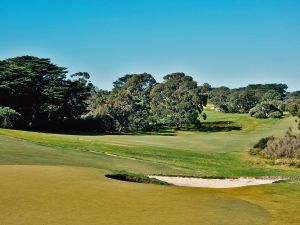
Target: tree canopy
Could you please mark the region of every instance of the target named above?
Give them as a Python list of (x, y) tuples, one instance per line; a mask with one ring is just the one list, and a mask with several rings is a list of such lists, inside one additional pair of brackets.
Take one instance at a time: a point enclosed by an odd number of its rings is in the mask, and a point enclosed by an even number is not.
[(89, 81), (91, 75), (85, 71), (69, 75), (66, 68), (52, 63), (50, 59), (31, 56), (23, 56), (0, 60), (0, 122), (2, 127), (15, 127), (25, 129), (40, 129), (48, 131), (53, 129), (106, 131), (151, 130), (161, 126), (174, 126), (178, 129), (184, 126), (196, 126), (200, 124), (200, 117), (206, 120), (207, 114), (201, 112), (208, 101), (214, 105), (217, 110), (227, 113), (248, 113), (252, 116), (259, 118), (281, 117), (286, 109), (291, 115), (299, 116), (300, 108), (300, 92), (287, 93), (287, 84), (254, 84), (239, 88), (231, 89), (224, 86), (216, 88), (207, 83), (200, 85), (190, 76), (183, 73), (172, 73), (163, 77), (163, 82), (157, 83), (153, 76), (147, 73), (135, 74), (127, 74), (118, 78), (114, 83), (111, 91), (100, 90)]
[(85, 101), (89, 93), (91, 84), (87, 80), (87, 73), (83, 73), (74, 75), (77, 79), (71, 80), (66, 78), (67, 71), (65, 67), (60, 67), (54, 64), (48, 59), (29, 56), (23, 56), (4, 60), (0, 62), (0, 105), (9, 107), (21, 114), (22, 127), (35, 128), (39, 128), (53, 122), (62, 121), (65, 117), (70, 119), (79, 117), (86, 109)]
[(199, 114), (203, 111), (203, 104), (200, 91), (196, 83), (191, 76), (186, 75), (183, 73), (173, 73), (164, 77), (164, 82), (159, 84), (154, 87), (151, 93), (151, 109), (155, 119), (159, 122), (170, 125), (175, 125), (178, 130), (182, 125), (189, 125), (194, 124), (197, 122)]

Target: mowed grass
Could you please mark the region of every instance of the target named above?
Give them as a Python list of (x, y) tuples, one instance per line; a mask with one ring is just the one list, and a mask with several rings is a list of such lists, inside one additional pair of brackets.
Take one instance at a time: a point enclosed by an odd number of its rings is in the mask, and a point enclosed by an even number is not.
[[(6, 135), (57, 149), (65, 158), (69, 158), (67, 150), (72, 150), (71, 155), (82, 154), (86, 152), (92, 153), (95, 158), (101, 157), (104, 161), (109, 162), (108, 158), (115, 161), (126, 162), (123, 168), (118, 167), (115, 169), (123, 169), (132, 172), (139, 172), (145, 173), (145, 169), (137, 168), (137, 164), (141, 165), (148, 164), (153, 166), (145, 166), (147, 169), (147, 173), (175, 175), (214, 176), (266, 176), (277, 175), (292, 176), (299, 175), (300, 170), (287, 167), (270, 166), (254, 162), (250, 158), (246, 150), (254, 144), (259, 138), (271, 135), (282, 135), (291, 127), (295, 130), (296, 124), (293, 118), (260, 120), (252, 118), (245, 114), (226, 114), (209, 111), (207, 123), (227, 122), (232, 126), (238, 126), (242, 129), (228, 132), (212, 132), (184, 131), (169, 133), (156, 133), (149, 135), (145, 134), (111, 135), (91, 134), (77, 135), (52, 134), (0, 129), (0, 134)], [(7, 159), (0, 159), (3, 163), (14, 163), (14, 161), (22, 161), (26, 155), (32, 155), (31, 158), (36, 159), (36, 153), (24, 152), (21, 156), (12, 151), (6, 151)], [(114, 169), (110, 163), (97, 163), (97, 168)], [(76, 159), (79, 166), (93, 164), (90, 166), (95, 167), (93, 163), (87, 163), (87, 160)], [(44, 163), (47, 164), (48, 160), (51, 165), (58, 160), (53, 160), (47, 156)], [(17, 142), (17, 139), (11, 139), (12, 142)], [(15, 145), (22, 145), (22, 143), (15, 143)], [(81, 153), (75, 153), (76, 150)], [(120, 157), (113, 157), (112, 155)]]
[(256, 119), (246, 114), (228, 114), (211, 111), (205, 111), (208, 116), (207, 121), (202, 121), (204, 127), (208, 125), (218, 127), (218, 123), (222, 122), (222, 127), (226, 129), (226, 123), (229, 128), (234, 127), (240, 128), (242, 130), (222, 131), (218, 131), (206, 132), (193, 130), (189, 131), (184, 130), (180, 131), (166, 130), (169, 132), (153, 133), (151, 135), (144, 133), (128, 135), (91, 135), (77, 136), (77, 138), (86, 140), (95, 141), (123, 146), (143, 146), (169, 148), (173, 149), (221, 152), (244, 151), (255, 144), (260, 138), (267, 136), (280, 136), (285, 134), (290, 127), (297, 133), (297, 124), (294, 117), (289, 117), (282, 119)]
[(105, 154), (74, 150), (70, 149), (48, 147), (11, 137), (0, 135), (0, 165), (53, 165), (85, 167), (89, 167), (110, 170), (120, 170), (135, 171), (146, 174), (149, 173), (159, 173), (164, 170), (167, 173), (181, 173), (183, 169), (161, 164), (151, 162), (111, 156)]
[(91, 168), (55, 166), (29, 166), (1, 165), (0, 170), (0, 192), (0, 224), (11, 225), (63, 225), (67, 224), (78, 225), (108, 224), (141, 225), (163, 224), (168, 225), (194, 225), (199, 224), (208, 225), (215, 224), (256, 225), (272, 224), (276, 225), (289, 224), (298, 224), (300, 217), (299, 211), (300, 199), (299, 184), (276, 184), (230, 189), (217, 189), (191, 188), (132, 183), (105, 178), (105, 171)]
[[(126, 170), (134, 173), (209, 176), (257, 176), (276, 175), (299, 176), (300, 172), (297, 168), (262, 165), (256, 158), (253, 162), (245, 151), (247, 146), (251, 146), (253, 139), (270, 134), (277, 135), (283, 134), (294, 122), (292, 118), (280, 120), (248, 120), (246, 115), (225, 115), (216, 113), (212, 122), (232, 119), (234, 126), (242, 126), (242, 130), (238, 131), (208, 133), (189, 131), (182, 131), (173, 136), (164, 136), (160, 133), (149, 135), (68, 135), (8, 130), (0, 129), (0, 224), (9, 225), (63, 225), (67, 224), (78, 225), (108, 224), (141, 225), (163, 224), (167, 225), (220, 224), (271, 224), (275, 225), (290, 224), (300, 224), (300, 183), (294, 182), (228, 189), (193, 188), (132, 183), (105, 178), (105, 174), (113, 170)], [(226, 149), (238, 136), (242, 137), (238, 148), (232, 150)], [(201, 143), (210, 140), (211, 149), (204, 150)], [(217, 143), (212, 140), (214, 135), (224, 138)], [(148, 143), (136, 142), (133, 138), (144, 138)], [(181, 147), (177, 146), (180, 140), (184, 142)], [(223, 142), (223, 146), (212, 147)], [(155, 140), (159, 142), (155, 144), (150, 143)], [(196, 139), (199, 147), (193, 143)]]
[[(8, 130), (1, 130), (1, 132), (28, 140), (32, 141), (43, 147), (47, 146), (49, 151), (40, 151), (37, 147), (33, 150), (23, 151), (23, 142), (15, 138), (10, 137), (10, 141), (5, 141), (6, 136), (0, 136), (2, 140), (3, 145), (13, 146), (18, 146), (18, 148), (4, 148), (0, 149), (0, 153), (3, 157), (0, 158), (0, 164), (37, 164), (41, 163), (46, 165), (61, 164), (84, 166), (90, 166), (99, 168), (127, 170), (131, 172), (145, 173), (147, 167), (147, 173), (154, 174), (177, 175), (212, 176), (270, 176), (275, 175), (292, 176), (299, 175), (300, 170), (287, 167), (284, 168), (272, 166), (273, 167), (258, 164), (254, 164), (250, 161), (241, 157), (241, 153), (227, 152), (222, 153), (218, 152), (192, 151), (166, 148), (133, 146), (126, 146), (110, 145), (106, 143), (78, 139), (72, 136), (64, 135), (55, 135), (31, 132)], [(116, 161), (122, 163), (119, 165), (111, 164), (111, 161)]]
[(176, 224), (180, 225), (187, 224), (191, 225), (196, 224), (266, 224), (271, 221), (271, 215), (263, 208), (255, 204), (221, 193), (212, 193), (208, 190), (166, 187), (157, 185), (136, 184), (108, 179), (104, 177), (104, 173), (98, 170), (78, 168), (35, 166), (0, 166), (0, 175), (1, 179), (0, 188), (1, 192), (0, 203), (1, 224), (26, 224), (61, 225), (70, 224), (74, 225), (85, 224), (93, 225), (104, 224), (134, 224), (138, 225), (149, 224)]

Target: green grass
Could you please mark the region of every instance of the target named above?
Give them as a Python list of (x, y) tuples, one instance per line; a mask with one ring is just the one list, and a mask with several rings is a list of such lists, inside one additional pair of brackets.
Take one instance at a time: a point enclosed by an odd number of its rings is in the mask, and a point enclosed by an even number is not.
[(173, 174), (179, 173), (183, 170), (177, 168), (157, 163), (116, 157), (107, 155), (101, 153), (97, 153), (67, 149), (49, 147), (38, 145), (37, 144), (7, 136), (0, 135), (0, 141), (1, 145), (0, 150), (0, 165), (59, 165), (66, 166), (89, 167), (110, 170), (125, 170), (133, 172), (146, 173), (159, 173), (162, 171)]
[(63, 225), (67, 224), (78, 225), (111, 224), (138, 225), (167, 224), (177, 225), (187, 224), (191, 225), (202, 224), (217, 224), (258, 225), (271, 224), (275, 225), (290, 224), (297, 224), (300, 218), (299, 210), (300, 200), (299, 184), (280, 183), (276, 184), (229, 189), (190, 188), (125, 182), (109, 179), (103, 175), (107, 172), (98, 169), (77, 167), (33, 166), (0, 166), (0, 193), (0, 220), (2, 224), (9, 225), (29, 224), (34, 225)]
[(256, 204), (222, 193), (212, 193), (208, 190), (174, 187), (126, 182), (105, 178), (103, 172), (93, 169), (35, 166), (0, 166), (0, 175), (1, 179), (0, 186), (1, 193), (0, 202), (5, 203), (0, 205), (1, 224), (10, 225), (14, 224), (47, 225), (61, 225), (70, 224), (74, 225), (119, 224), (138, 225), (165, 224), (180, 225), (187, 224), (191, 225), (206, 224), (255, 224), (259, 225), (270, 223), (271, 215), (268, 211)]
[[(75, 155), (75, 150), (81, 153), (85, 152), (94, 153), (99, 153), (98, 157), (103, 158), (113, 160), (117, 160), (117, 157), (112, 157), (104, 154), (111, 154), (119, 156), (118, 160), (128, 163), (122, 168), (115, 168), (106, 164), (100, 163), (98, 167), (106, 169), (123, 169), (132, 172), (146, 172), (136, 168), (136, 164), (143, 165), (145, 162), (153, 166), (147, 168), (148, 173), (155, 173), (173, 175), (216, 176), (268, 176), (275, 175), (292, 176), (299, 175), (299, 170), (287, 167), (277, 167), (254, 163), (249, 158), (246, 151), (257, 140), (264, 136), (284, 134), (289, 127), (297, 126), (293, 118), (260, 120), (255, 119), (243, 114), (226, 114), (210, 112), (208, 115), (210, 119), (206, 122), (230, 121), (237, 126), (241, 126), (242, 130), (238, 131), (222, 132), (207, 132), (181, 131), (174, 133), (174, 136), (166, 136), (161, 133), (149, 135), (142, 134), (134, 135), (74, 135), (52, 134), (1, 129), (0, 134), (2, 134), (26, 140), (41, 145), (55, 148), (59, 148), (61, 153), (69, 158), (67, 150), (73, 150), (70, 154)], [(11, 161), (13, 161), (16, 154), (11, 152)], [(7, 159), (0, 159), (0, 161), (10, 162)], [(78, 159), (80, 167), (82, 160)], [(45, 157), (47, 162), (50, 157)], [(134, 165), (131, 169), (130, 163)], [(155, 168), (159, 166), (159, 171)]]
[(0, 224), (11, 225), (29, 224), (34, 225), (59, 225), (128, 224), (133, 225), (172, 224), (271, 224), (275, 225), (296, 224), (300, 221), (300, 186), (299, 181), (275, 183), (276, 184), (226, 189), (191, 188), (126, 182), (106, 178), (105, 174), (118, 170), (125, 170), (135, 174), (153, 174), (199, 176), (264, 176), (271, 175), (300, 176), (300, 169), (284, 166), (271, 166), (259, 158), (248, 155), (246, 150), (261, 137), (284, 134), (290, 125), (294, 130), (295, 124), (293, 118), (287, 118), (280, 120), (257, 120), (242, 114), (224, 114), (208, 111), (209, 118), (204, 126), (224, 126), (224, 121), (230, 121), (229, 125), (243, 128), (226, 132), (203, 132), (188, 130), (176, 132), (171, 131), (146, 134), (111, 135), (90, 134), (78, 135), (52, 134), (0, 129)]

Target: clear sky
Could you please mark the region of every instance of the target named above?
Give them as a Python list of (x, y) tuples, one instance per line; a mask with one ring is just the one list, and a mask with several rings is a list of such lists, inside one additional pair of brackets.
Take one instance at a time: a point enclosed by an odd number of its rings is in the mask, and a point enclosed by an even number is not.
[(172, 72), (184, 72), (192, 76), (200, 83), (208, 82), (214, 86), (222, 86), (237, 87), (246, 85), (250, 83), (267, 83), (280, 82), (289, 84), (289, 90), (300, 90), (300, 0), (0, 0), (0, 59), (23, 55), (32, 55), (40, 57), (48, 57), (55, 63), (69, 68), (70, 73), (84, 71), (91, 73), (93, 83), (103, 89), (110, 89), (114, 80), (127, 73), (138, 73), (147, 72), (152, 74), (160, 82), (163, 76)]

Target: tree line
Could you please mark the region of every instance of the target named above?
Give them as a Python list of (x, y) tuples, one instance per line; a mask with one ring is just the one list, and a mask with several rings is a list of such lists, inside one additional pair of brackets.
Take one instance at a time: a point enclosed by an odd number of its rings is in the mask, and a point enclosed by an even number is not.
[(235, 113), (248, 113), (259, 118), (274, 117), (281, 117), (283, 111), (287, 109), (294, 115), (299, 114), (299, 92), (287, 93), (287, 84), (250, 85), (244, 88), (232, 89), (225, 87), (213, 88), (208, 84), (198, 85), (191, 76), (181, 73), (174, 73), (164, 76), (163, 82), (158, 83), (151, 74), (146, 73), (140, 74), (127, 74), (114, 81), (112, 91), (100, 90), (90, 82), (90, 75), (86, 72), (79, 72), (68, 76), (67, 68), (55, 65), (48, 59), (29, 56), (23, 56), (0, 60), (0, 127), (39, 130), (109, 131), (144, 130), (155, 130), (162, 126), (174, 126), (177, 130), (184, 126), (201, 126), (200, 118), (205, 119), (206, 115), (202, 112), (208, 101), (212, 102), (219, 111)]

